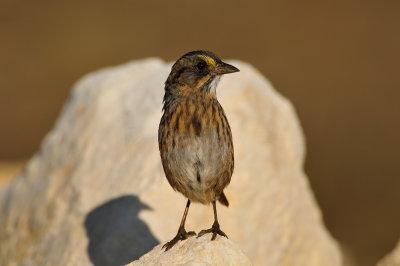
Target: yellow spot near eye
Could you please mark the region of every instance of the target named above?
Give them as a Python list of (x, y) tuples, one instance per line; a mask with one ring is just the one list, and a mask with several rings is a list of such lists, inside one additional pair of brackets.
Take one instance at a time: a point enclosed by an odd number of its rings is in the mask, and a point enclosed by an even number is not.
[(212, 58), (208, 56), (202, 55), (199, 56), (209, 65), (215, 66), (216, 65), (216, 61)]

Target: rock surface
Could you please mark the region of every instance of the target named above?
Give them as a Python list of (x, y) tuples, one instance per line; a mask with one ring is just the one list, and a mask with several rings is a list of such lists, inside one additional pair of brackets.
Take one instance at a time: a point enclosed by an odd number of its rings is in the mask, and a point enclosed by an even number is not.
[(392, 251), (377, 263), (377, 266), (400, 266), (400, 241), (399, 241), (396, 246), (394, 250)]
[(138, 260), (130, 264), (131, 266), (148, 265), (229, 265), (233, 266), (235, 265), (242, 266), (251, 265), (249, 258), (242, 252), (236, 243), (224, 237), (217, 237), (215, 241), (210, 241), (211, 237), (204, 236), (200, 238), (192, 237), (184, 241), (180, 241), (172, 248), (166, 252), (162, 248), (163, 244), (158, 245), (151, 251), (143, 256)]
[[(172, 65), (157, 59), (147, 59), (98, 71), (86, 76), (77, 83), (54, 128), (45, 139), (40, 150), (29, 162), (23, 172), (6, 187), (0, 190), (0, 265), (120, 265), (132, 262), (161, 242), (169, 241), (176, 234), (187, 199), (172, 190), (165, 178), (160, 161), (157, 140), (157, 130), (160, 117), (164, 83)], [(324, 227), (319, 209), (314, 199), (303, 169), (305, 152), (303, 135), (292, 105), (274, 90), (265, 78), (248, 64), (232, 61), (242, 72), (224, 76), (217, 90), (218, 97), (229, 119), (233, 134), (235, 150), (235, 171), (226, 193), (231, 207), (217, 206), (221, 228), (248, 256), (255, 265), (341, 265), (341, 257), (338, 246)], [(212, 225), (212, 207), (192, 204), (188, 216), (186, 228), (198, 232)]]

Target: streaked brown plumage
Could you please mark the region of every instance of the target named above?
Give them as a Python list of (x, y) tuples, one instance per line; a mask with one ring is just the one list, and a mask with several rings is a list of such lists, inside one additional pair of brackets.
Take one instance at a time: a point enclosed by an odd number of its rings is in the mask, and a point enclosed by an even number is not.
[(221, 75), (240, 71), (236, 68), (221, 61), (214, 53), (207, 51), (193, 51), (182, 56), (173, 66), (165, 85), (165, 93), (163, 101), (163, 115), (160, 122), (158, 139), (161, 158), (165, 174), (171, 186), (189, 199), (176, 237), (164, 245), (167, 250), (180, 240), (183, 240), (196, 234), (192, 232), (186, 232), (184, 226), (187, 214), (191, 201), (198, 202), (204, 204), (213, 203), (215, 221), (211, 229), (200, 231), (199, 236), (208, 233), (213, 233), (212, 240), (216, 238), (217, 234), (226, 236), (219, 228), (215, 202), (219, 201), (226, 206), (230, 205), (222, 191), (230, 182), (234, 166), (234, 156), (231, 129), (225, 114), (216, 97), (216, 87)]

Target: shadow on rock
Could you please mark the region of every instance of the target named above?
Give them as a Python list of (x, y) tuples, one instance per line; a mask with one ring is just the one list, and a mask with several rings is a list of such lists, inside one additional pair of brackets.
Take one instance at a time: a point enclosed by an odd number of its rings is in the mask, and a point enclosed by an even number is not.
[(89, 239), (88, 252), (90, 259), (94, 265), (98, 266), (115, 265), (125, 265), (137, 259), (142, 255), (146, 253), (160, 242), (153, 236), (145, 222), (138, 217), (140, 211), (146, 209), (150, 209), (147, 205), (143, 204), (136, 196), (131, 195), (127, 195), (109, 201), (91, 211), (87, 216), (84, 224)]

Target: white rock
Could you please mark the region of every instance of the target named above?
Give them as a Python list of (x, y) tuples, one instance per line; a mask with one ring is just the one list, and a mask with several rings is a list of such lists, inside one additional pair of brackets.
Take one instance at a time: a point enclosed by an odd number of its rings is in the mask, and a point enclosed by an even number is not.
[(240, 266), (251, 265), (249, 258), (241, 251), (237, 244), (230, 240), (224, 237), (218, 237), (213, 241), (210, 240), (211, 236), (204, 236), (199, 238), (191, 237), (185, 241), (178, 242), (175, 246), (166, 252), (162, 248), (163, 244), (158, 245), (151, 251), (143, 256), (138, 260), (130, 264), (131, 266), (148, 265), (209, 265), (229, 265), (233, 266), (235, 265)]
[(400, 241), (399, 241), (396, 246), (394, 250), (392, 251), (377, 263), (377, 266), (399, 266), (400, 264)]
[[(172, 190), (165, 178), (160, 162), (157, 139), (157, 130), (160, 117), (163, 86), (171, 66), (158, 59), (147, 59), (98, 71), (88, 75), (77, 83), (55, 127), (44, 141), (40, 150), (30, 161), (22, 174), (0, 192), (0, 265), (84, 265), (92, 263), (99, 265), (126, 264), (140, 257), (159, 243), (170, 240), (176, 234), (187, 199)], [(230, 203), (229, 208), (217, 205), (221, 229), (236, 242), (256, 265), (341, 265), (341, 257), (338, 247), (323, 225), (321, 215), (303, 171), (304, 155), (304, 139), (292, 105), (275, 91), (264, 77), (249, 65), (236, 61), (231, 61), (241, 72), (224, 76), (216, 92), (231, 124), (235, 149), (235, 171), (226, 193)], [(212, 225), (212, 207), (192, 204), (185, 228), (198, 232)]]

